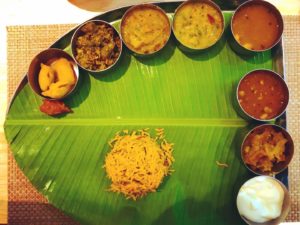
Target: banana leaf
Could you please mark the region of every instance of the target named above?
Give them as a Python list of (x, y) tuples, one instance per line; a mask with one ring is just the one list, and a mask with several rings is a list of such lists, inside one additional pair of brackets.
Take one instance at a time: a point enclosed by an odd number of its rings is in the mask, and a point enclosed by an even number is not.
[[(240, 117), (235, 110), (233, 101), (237, 83), (244, 74), (254, 69), (260, 68), (273, 69), (272, 51), (261, 53), (249, 58), (239, 56), (230, 49), (227, 30), (221, 40), (213, 47), (202, 53), (193, 55), (184, 53), (179, 49), (173, 37), (161, 53), (152, 58), (143, 59), (134, 57), (126, 48), (117, 69), (97, 76), (80, 70), (80, 84), (76, 92), (64, 101), (74, 112), (65, 116), (53, 118), (43, 114), (38, 110), (43, 100), (33, 92), (27, 83), (21, 87), (10, 105), (5, 124), (5, 134), (18, 165), (36, 188), (56, 207), (83, 224), (126, 225), (166, 225), (213, 224), (228, 225), (243, 224), (235, 205), (236, 196), (240, 185), (252, 176), (245, 168), (240, 157), (240, 142), (243, 132), (248, 129), (249, 123)], [(125, 129), (136, 130), (143, 128), (164, 128), (167, 141), (174, 143), (174, 173), (166, 177), (156, 193), (151, 193), (138, 201), (126, 200), (124, 196), (108, 191), (110, 183), (103, 168), (105, 156), (110, 149), (107, 143), (117, 131)], [(69, 41), (73, 30), (52, 46), (70, 51)], [(118, 26), (120, 18), (125, 9), (115, 10), (115, 18), (108, 14), (97, 18), (105, 18)], [(221, 168), (216, 165), (216, 161), (228, 163), (229, 168)], [(232, 14), (224, 11), (227, 28)], [(173, 4), (167, 7), (168, 12), (177, 6)]]

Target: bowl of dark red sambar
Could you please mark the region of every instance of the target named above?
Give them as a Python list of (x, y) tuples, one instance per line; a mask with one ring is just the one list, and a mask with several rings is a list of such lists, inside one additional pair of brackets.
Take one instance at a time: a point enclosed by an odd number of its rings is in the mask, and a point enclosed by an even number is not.
[(263, 51), (268, 50), (275, 46), (281, 39), (283, 31), (283, 19), (279, 11), (275, 6), (268, 2), (259, 0), (252, 0), (244, 3), (239, 6), (236, 10), (232, 18), (231, 23), (231, 29), (233, 36), (239, 47), (247, 51), (252, 52), (259, 52)]
[(274, 72), (270, 70), (261, 69), (252, 71), (245, 75), (240, 81), (237, 88), (236, 94), (239, 106), (243, 112), (246, 116), (259, 121), (267, 121), (272, 120), (278, 117), (284, 113), (288, 104), (289, 98), (289, 91), (287, 85), (281, 76)]

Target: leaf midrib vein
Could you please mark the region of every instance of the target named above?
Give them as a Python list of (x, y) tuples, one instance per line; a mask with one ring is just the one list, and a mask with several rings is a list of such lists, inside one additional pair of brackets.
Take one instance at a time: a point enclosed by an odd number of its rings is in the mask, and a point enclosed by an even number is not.
[(186, 119), (178, 118), (167, 119), (163, 118), (132, 118), (128, 119), (110, 118), (99, 118), (93, 119), (85, 118), (83, 119), (7, 119), (5, 124), (6, 126), (13, 125), (22, 125), (26, 126), (35, 125), (61, 126), (114, 126), (121, 125), (150, 126), (158, 126), (156, 125), (165, 126), (209, 126), (232, 127), (243, 127), (247, 125), (246, 121), (238, 118), (234, 119), (224, 118), (184, 118)]

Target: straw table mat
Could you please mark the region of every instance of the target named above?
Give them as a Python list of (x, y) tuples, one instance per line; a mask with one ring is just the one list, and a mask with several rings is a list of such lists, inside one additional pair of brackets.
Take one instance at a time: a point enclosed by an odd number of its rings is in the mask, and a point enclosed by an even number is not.
[[(300, 142), (300, 114), (298, 110), (300, 107), (300, 45), (297, 41), (300, 34), (300, 16), (285, 16), (285, 32), (284, 37), (285, 69), (288, 84), (290, 88), (290, 102), (288, 110), (288, 128), (295, 141), (295, 154), (289, 168), (289, 180), (292, 203), (291, 211), (286, 221), (300, 221), (300, 175), (300, 153), (298, 150)], [(9, 224), (45, 224), (77, 224), (75, 222), (47, 203), (47, 200), (35, 190), (20, 170), (17, 165), (10, 151), (9, 150), (8, 169), (8, 220)], [(8, 62), (8, 96), (11, 97), (20, 81), (24, 75), (33, 56), (47, 47), (75, 25), (66, 24), (64, 25), (30, 26), (11, 26), (7, 28)]]

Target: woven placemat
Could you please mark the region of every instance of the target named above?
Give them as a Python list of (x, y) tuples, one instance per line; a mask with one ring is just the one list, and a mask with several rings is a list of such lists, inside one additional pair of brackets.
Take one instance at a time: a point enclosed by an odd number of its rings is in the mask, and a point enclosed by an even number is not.
[[(49, 204), (48, 204), (46, 199), (34, 188), (19, 168), (10, 150), (8, 153), (8, 224), (33, 225), (72, 225), (78, 224), (70, 218)], [(8, 72), (8, 98), (11, 98), (16, 88), (25, 74), (32, 58), (43, 49), (47, 48), (55, 41), (76, 25), (74, 24), (67, 24), (63, 25), (28, 26), (11, 26), (7, 27), (7, 42)]]
[[(295, 141), (295, 154), (289, 168), (289, 176), (290, 190), (292, 201), (291, 211), (286, 221), (300, 221), (300, 175), (300, 153), (297, 149), (300, 143), (300, 114), (297, 112), (300, 107), (300, 44), (297, 45), (297, 41), (300, 34), (300, 16), (285, 16), (284, 48), (286, 64), (285, 64), (287, 80), (290, 90), (290, 103), (288, 109), (288, 128)], [(9, 200), (8, 215), (9, 224), (71, 224), (76, 224), (75, 222), (48, 204), (46, 199), (37, 192), (28, 181), (18, 167), (11, 153), (9, 153), (8, 170), (8, 196)], [(28, 26), (11, 26), (7, 28), (8, 38), (7, 37), (8, 51), (8, 94), (10, 98), (27, 69), (29, 63), (33, 56), (43, 49), (47, 48), (50, 44), (75, 25), (66, 25)]]
[(289, 105), (287, 111), (287, 124), (288, 130), (293, 138), (295, 146), (295, 151), (293, 159), (289, 167), (289, 189), (291, 194), (292, 202), (291, 210), (287, 219), (289, 221), (300, 221), (300, 153), (299, 149), (300, 145), (300, 115), (299, 111), (300, 107), (300, 45), (299, 41), (300, 33), (300, 16), (285, 16), (284, 19), (285, 24), (284, 43), (285, 69), (285, 73), (290, 92), (290, 100)]

